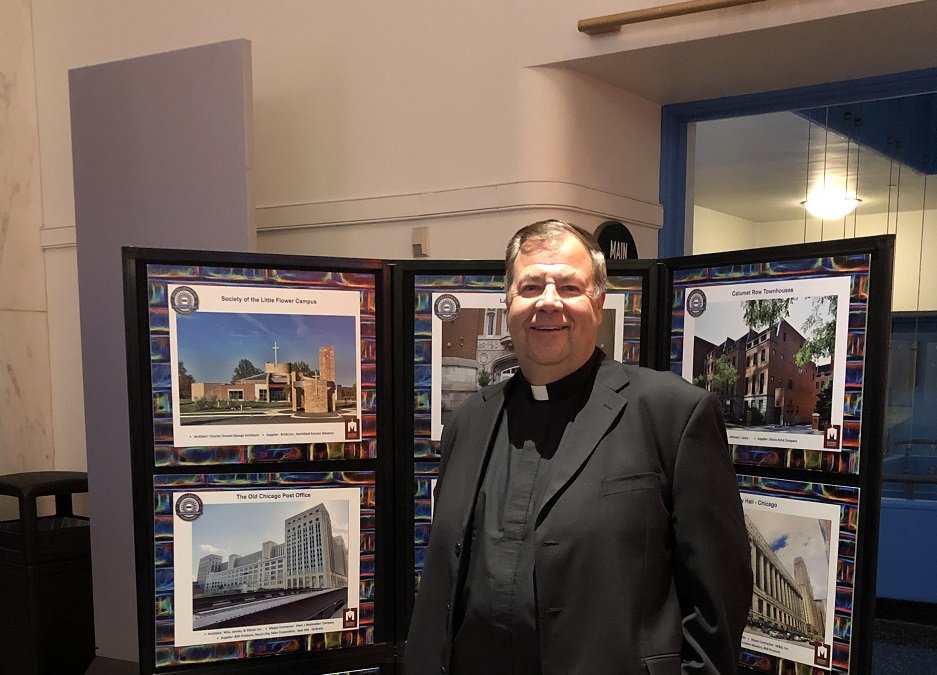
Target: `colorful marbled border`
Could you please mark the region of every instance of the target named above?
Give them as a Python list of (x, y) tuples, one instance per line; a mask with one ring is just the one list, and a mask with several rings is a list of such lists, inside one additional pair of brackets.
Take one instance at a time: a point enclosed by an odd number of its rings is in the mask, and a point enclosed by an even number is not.
[[(784, 675), (791, 673), (806, 675), (825, 675), (829, 673), (848, 674), (853, 622), (853, 599), (856, 592), (855, 575), (860, 491), (855, 487), (767, 478), (745, 475), (737, 475), (737, 482), (743, 497), (747, 494), (789, 498), (809, 502), (836, 505), (840, 507), (839, 534), (839, 544), (837, 552), (834, 621), (831, 670), (808, 666), (779, 657), (743, 650), (739, 663), (750, 670), (771, 675)], [(867, 591), (874, 593), (874, 588)]]
[[(302, 653), (374, 644), (374, 615), (376, 540), (376, 499), (375, 476), (374, 472), (343, 472), (285, 473), (182, 474), (154, 476), (154, 585), (155, 663), (157, 668), (240, 660), (255, 657)], [(353, 630), (185, 647), (174, 647), (174, 576), (172, 499), (175, 492), (193, 491), (303, 487), (357, 487), (360, 491), (360, 580), (359, 629)]]
[(845, 381), (844, 409), (841, 451), (831, 451), (733, 445), (732, 451), (735, 464), (811, 470), (832, 473), (857, 474), (859, 469), (859, 453), (865, 354), (866, 320), (869, 298), (869, 274), (871, 259), (869, 253), (788, 261), (751, 263), (674, 271), (670, 355), (671, 370), (678, 374), (682, 372), (685, 290), (690, 287), (748, 282), (756, 280), (813, 279), (836, 276), (850, 276), (850, 298)]
[(414, 567), (415, 589), (418, 589), (422, 573), (432, 523), (433, 511), (433, 488), (438, 475), (439, 462), (416, 462), (414, 466)]
[[(375, 458), (377, 451), (377, 358), (376, 274), (367, 272), (332, 272), (244, 267), (235, 268), (168, 264), (147, 264), (147, 283), (150, 375), (152, 392), (153, 464), (156, 468), (246, 464), (274, 464), (284, 462)], [(169, 317), (167, 286), (181, 282), (223, 284), (239, 287), (307, 288), (321, 290), (357, 290), (360, 294), (360, 351), (361, 369), (360, 398), (362, 417), (362, 440), (358, 442), (279, 445), (248, 445), (217, 447), (174, 447), (173, 442)]]

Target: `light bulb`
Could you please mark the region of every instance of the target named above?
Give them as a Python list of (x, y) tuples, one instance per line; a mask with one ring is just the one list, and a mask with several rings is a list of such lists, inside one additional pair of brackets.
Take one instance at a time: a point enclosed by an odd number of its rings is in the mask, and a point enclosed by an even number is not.
[(808, 195), (807, 200), (802, 203), (808, 212), (815, 217), (824, 220), (837, 220), (844, 217), (855, 209), (861, 201), (842, 187), (834, 184), (825, 183), (814, 188)]

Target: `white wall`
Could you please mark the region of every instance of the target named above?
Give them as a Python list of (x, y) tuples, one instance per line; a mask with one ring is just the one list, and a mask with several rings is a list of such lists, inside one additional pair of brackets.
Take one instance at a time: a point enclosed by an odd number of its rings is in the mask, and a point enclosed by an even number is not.
[(692, 254), (699, 254), (751, 248), (766, 244), (759, 244), (757, 240), (756, 231), (757, 224), (748, 220), (695, 205), (693, 211), (692, 238)]
[(700, 207), (694, 209), (694, 230), (693, 253), (746, 249), (809, 242), (845, 239), (883, 234), (896, 234), (892, 311), (937, 311), (937, 287), (926, 277), (930, 270), (937, 269), (937, 210), (931, 209), (924, 210), (919, 206), (915, 209), (904, 209), (899, 212), (848, 216), (842, 221), (833, 222), (814, 219), (756, 223)]

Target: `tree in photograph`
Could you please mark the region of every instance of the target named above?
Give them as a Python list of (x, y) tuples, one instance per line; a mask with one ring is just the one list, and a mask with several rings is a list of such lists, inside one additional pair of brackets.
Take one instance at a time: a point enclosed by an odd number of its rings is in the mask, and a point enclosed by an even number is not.
[(714, 361), (712, 376), (709, 386), (709, 390), (718, 396), (723, 407), (723, 412), (727, 419), (731, 419), (738, 412), (733, 409), (735, 400), (736, 386), (739, 377), (737, 368), (732, 363), (728, 355), (723, 355)]
[(191, 386), (194, 381), (194, 377), (188, 373), (182, 361), (180, 360), (177, 367), (177, 376), (179, 387), (179, 395), (180, 399), (191, 399)]
[(711, 381), (710, 390), (724, 398), (728, 395), (734, 395), (736, 383), (738, 379), (738, 372), (736, 368), (732, 363), (728, 355), (721, 355), (713, 364), (713, 375)]
[(195, 399), (194, 403), (197, 410), (205, 410), (219, 407), (219, 398), (213, 394), (208, 396), (202, 397)]
[(483, 368), (479, 368), (481, 369), (477, 369), (477, 380), (479, 387), (484, 387), (488, 385), (491, 381), (491, 375), (488, 371)]
[(801, 329), (807, 338), (805, 343), (794, 356), (795, 363), (800, 367), (804, 367), (809, 362), (815, 362), (819, 359), (827, 357), (832, 358), (835, 352), (836, 330), (836, 317), (838, 305), (838, 297), (833, 295), (814, 298), (812, 304), (812, 311), (810, 315), (805, 321)]
[(314, 375), (315, 371), (306, 361), (298, 361), (292, 363), (292, 368), (293, 372), (299, 373), (306, 377), (310, 377)]
[(757, 331), (777, 323), (789, 315), (790, 306), (797, 298), (785, 298), (783, 299), (764, 299), (745, 301), (743, 311), (743, 320), (750, 329)]
[(261, 374), (263, 372), (255, 366), (250, 360), (245, 358), (240, 360), (237, 365), (232, 376), (231, 382), (232, 384), (239, 380)]
[(824, 425), (829, 423), (831, 419), (832, 407), (832, 378), (824, 384), (818, 395), (814, 411), (820, 415), (820, 424)]
[[(832, 357), (835, 350), (836, 324), (835, 318), (837, 310), (838, 298), (834, 295), (812, 298), (812, 312), (800, 328), (806, 340), (804, 344), (794, 356), (797, 367), (803, 368), (808, 363), (826, 357)], [(743, 319), (750, 329), (757, 330), (776, 324), (789, 316), (791, 305), (797, 298), (746, 301), (743, 310)]]

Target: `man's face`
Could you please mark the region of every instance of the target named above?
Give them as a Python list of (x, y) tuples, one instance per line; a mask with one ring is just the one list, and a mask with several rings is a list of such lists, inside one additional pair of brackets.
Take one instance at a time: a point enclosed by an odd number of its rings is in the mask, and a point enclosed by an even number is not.
[(595, 293), (591, 258), (585, 246), (573, 235), (568, 234), (559, 240), (543, 242), (531, 241), (525, 243), (514, 262), (514, 278), (506, 297), (509, 330), (521, 370), (531, 384), (547, 384), (574, 372), (587, 361), (593, 352), (598, 328), (601, 322), (604, 293)]

